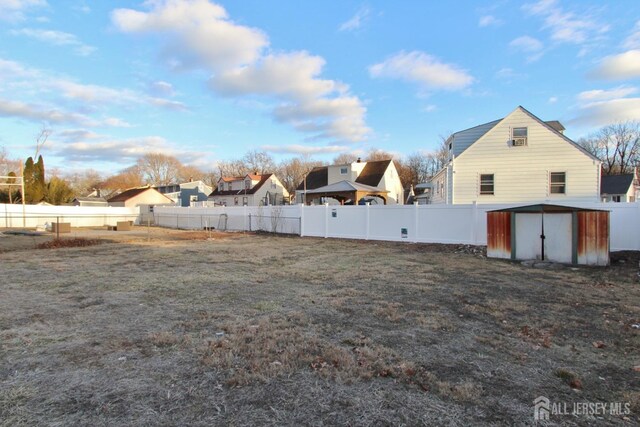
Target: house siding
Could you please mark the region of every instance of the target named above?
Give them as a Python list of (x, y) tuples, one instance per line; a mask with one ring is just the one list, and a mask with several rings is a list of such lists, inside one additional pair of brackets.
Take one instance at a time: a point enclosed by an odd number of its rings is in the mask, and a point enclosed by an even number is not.
[[(518, 108), (479, 140), (464, 151), (453, 162), (453, 186), (448, 186), (449, 191), (453, 190), (449, 203), (500, 203), (523, 202), (549, 200), (558, 203), (571, 200), (598, 201), (599, 189), (600, 163), (533, 118), (523, 110)], [(566, 194), (558, 195), (549, 193), (549, 172), (566, 172)], [(528, 145), (523, 147), (510, 147), (511, 131), (512, 127), (528, 127)], [(479, 174), (494, 174), (494, 195), (479, 195)]]
[(387, 195), (388, 199), (386, 204), (404, 204), (403, 196), (404, 194), (404, 190), (401, 182), (399, 178), (398, 172), (393, 162), (391, 162), (387, 168), (378, 186), (379, 188), (383, 188), (389, 192)]

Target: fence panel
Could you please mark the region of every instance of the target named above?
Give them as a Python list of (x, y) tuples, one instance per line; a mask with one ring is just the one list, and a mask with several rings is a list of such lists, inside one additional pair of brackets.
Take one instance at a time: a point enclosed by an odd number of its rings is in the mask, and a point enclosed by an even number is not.
[[(176, 219), (180, 215), (192, 215), (220, 220), (223, 214), (227, 216), (227, 230), (260, 230), (281, 233), (290, 233), (308, 236), (436, 243), (469, 244), (486, 245), (486, 211), (511, 207), (515, 204), (470, 205), (342, 206), (293, 206), (185, 208), (167, 207), (156, 207), (158, 225), (175, 228), (180, 223), (182, 227), (199, 228), (201, 223), (192, 218)], [(566, 203), (570, 206), (610, 210), (611, 250), (640, 250), (640, 203)]]

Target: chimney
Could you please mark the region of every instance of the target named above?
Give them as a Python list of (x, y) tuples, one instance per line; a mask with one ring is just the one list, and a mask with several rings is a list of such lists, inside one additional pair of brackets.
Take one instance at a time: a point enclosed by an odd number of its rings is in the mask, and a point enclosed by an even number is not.
[(359, 156), (356, 161), (356, 163), (361, 163), (361, 159)]
[(190, 176), (188, 181), (191, 182), (193, 182), (193, 178), (194, 177)]

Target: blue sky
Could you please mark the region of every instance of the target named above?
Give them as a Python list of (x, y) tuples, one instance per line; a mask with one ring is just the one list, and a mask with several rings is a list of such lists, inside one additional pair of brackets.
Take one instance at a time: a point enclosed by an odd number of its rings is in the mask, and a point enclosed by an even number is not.
[(343, 152), (363, 153), (374, 147), (399, 154), (433, 150), (443, 135), (505, 116), (520, 104), (544, 120), (562, 120), (568, 136), (577, 139), (602, 126), (619, 120), (640, 119), (640, 7), (636, 1), (597, 2), (583, 1), (400, 1), (279, 1), (248, 0), (229, 2), (160, 0), (99, 2), (39, 0), (0, 0), (0, 143), (14, 158), (32, 155), (35, 138), (44, 125), (53, 131), (42, 152), (47, 166), (70, 172), (90, 167), (109, 174), (128, 166), (144, 153), (160, 151), (207, 170), (215, 169), (216, 161), (241, 157), (247, 150), (267, 150), (277, 159), (303, 154), (326, 161)]

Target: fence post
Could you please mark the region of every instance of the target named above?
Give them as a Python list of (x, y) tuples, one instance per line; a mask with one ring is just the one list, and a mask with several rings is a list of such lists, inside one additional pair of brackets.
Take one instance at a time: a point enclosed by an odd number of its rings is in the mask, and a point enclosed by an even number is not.
[(147, 227), (148, 233), (147, 237), (148, 236), (147, 240), (150, 241), (150, 219), (151, 218), (147, 217)]
[(300, 203), (300, 215), (299, 219), (300, 229), (300, 237), (304, 237), (304, 228), (305, 224), (304, 219), (304, 208), (305, 206), (303, 202), (301, 205)]
[(247, 226), (246, 222), (247, 218), (247, 206), (245, 205), (243, 205), (243, 231), (247, 231)]
[(369, 240), (370, 232), (370, 202), (366, 202), (365, 205), (365, 240)]
[(325, 238), (328, 238), (329, 234), (329, 204), (327, 203), (325, 203)]
[(418, 243), (419, 220), (419, 214), (418, 201), (414, 202), (414, 240), (413, 238), (414, 243)]
[(251, 233), (252, 229), (252, 220), (250, 212), (248, 215), (249, 223), (249, 230)]

